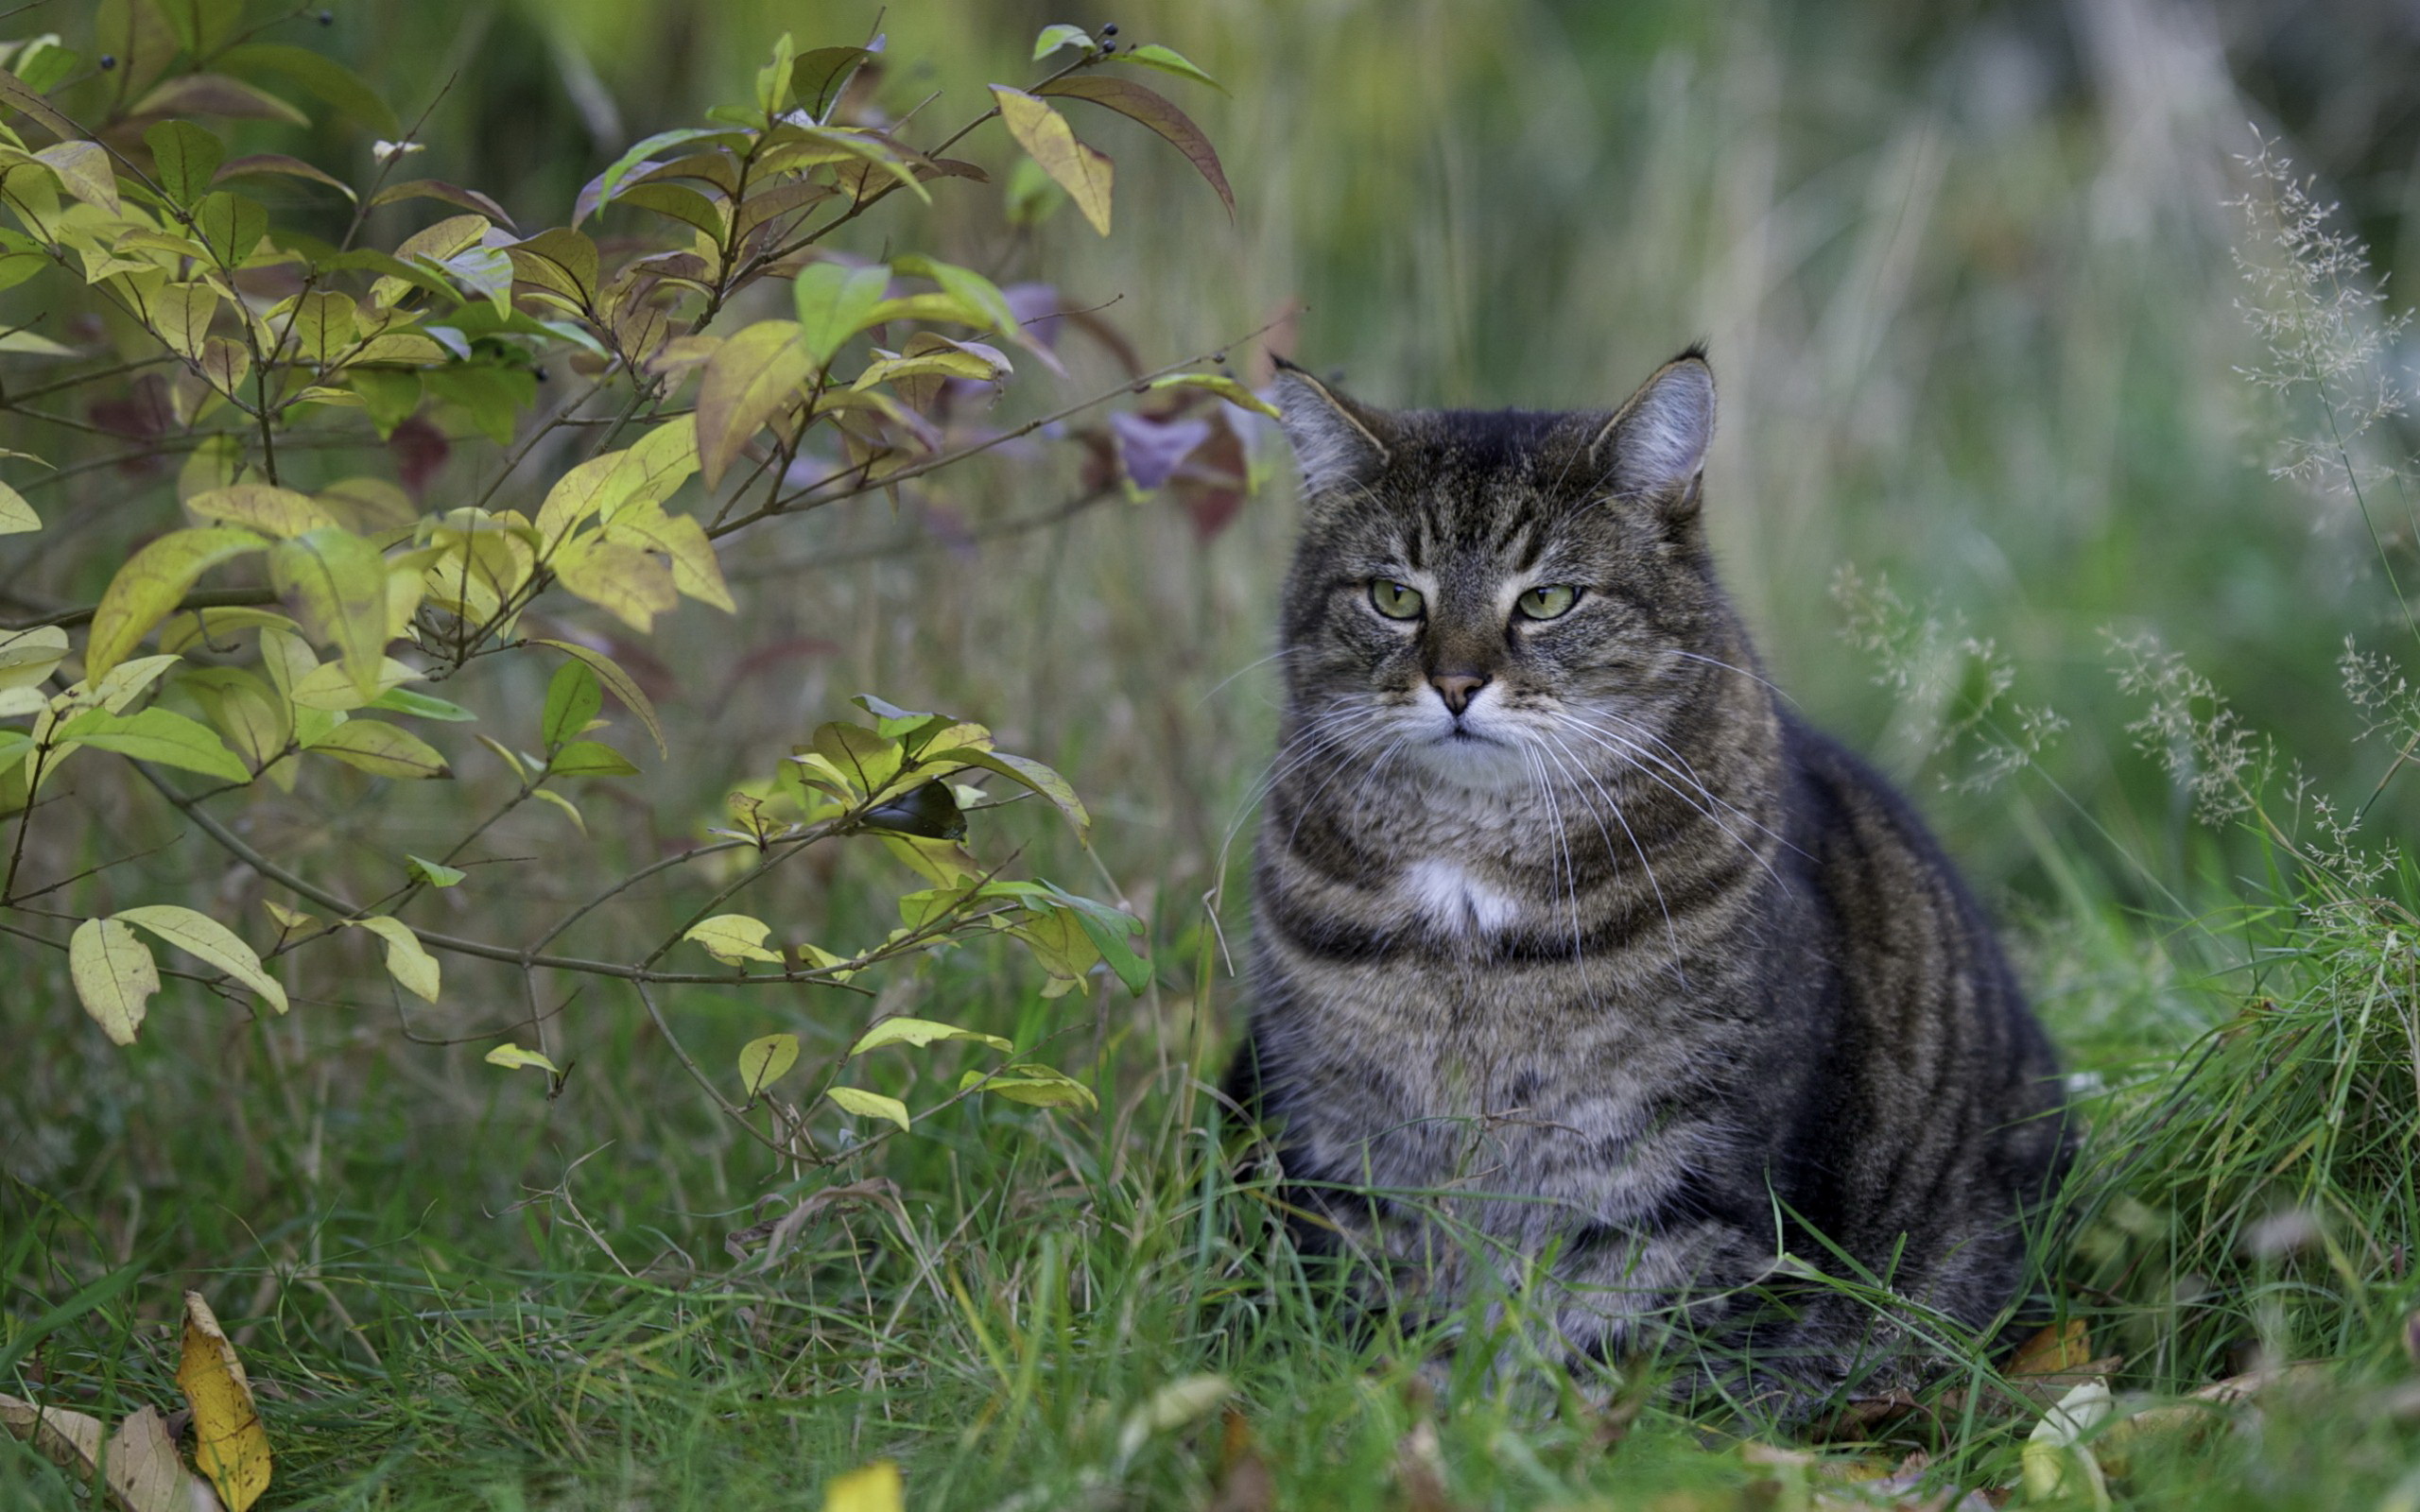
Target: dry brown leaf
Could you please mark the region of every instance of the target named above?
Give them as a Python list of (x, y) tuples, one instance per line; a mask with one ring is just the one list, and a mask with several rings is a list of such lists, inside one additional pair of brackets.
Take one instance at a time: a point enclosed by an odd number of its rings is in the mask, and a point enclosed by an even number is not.
[(2041, 1330), (2030, 1337), (2017, 1350), (2006, 1373), (2010, 1377), (2042, 1376), (2083, 1369), (2093, 1358), (2086, 1322), (2077, 1318)]
[(104, 1424), (88, 1415), (41, 1405), (0, 1394), (0, 1424), (76, 1478), (87, 1481), (104, 1463), (110, 1503), (118, 1512), (220, 1512), (220, 1504), (208, 1486), (185, 1470), (177, 1455), (164, 1418), (147, 1405), (129, 1417), (114, 1435), (107, 1436), (104, 1453)]
[(1241, 1412), (1230, 1407), (1224, 1414), (1219, 1482), (1204, 1512), (1274, 1512), (1277, 1504), (1273, 1477), (1258, 1452), (1248, 1422)]
[(1444, 1459), (1433, 1424), (1423, 1419), (1402, 1437), (1396, 1449), (1393, 1474), (1406, 1512), (1455, 1512), (1446, 1486)]
[(186, 1314), (182, 1356), (176, 1379), (193, 1409), (197, 1467), (216, 1486), (229, 1512), (246, 1512), (268, 1486), (272, 1471), (270, 1449), (243, 1366), (206, 1300), (197, 1291), (184, 1293)]

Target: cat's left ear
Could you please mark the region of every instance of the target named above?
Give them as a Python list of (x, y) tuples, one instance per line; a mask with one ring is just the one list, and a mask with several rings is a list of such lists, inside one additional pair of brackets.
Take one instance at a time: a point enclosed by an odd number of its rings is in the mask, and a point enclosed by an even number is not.
[(1693, 513), (1698, 507), (1703, 471), (1715, 422), (1715, 388), (1710, 369), (1701, 350), (1693, 347), (1657, 370), (1609, 421), (1590, 443), (1590, 457), (1617, 497), (1651, 501), (1678, 519)]

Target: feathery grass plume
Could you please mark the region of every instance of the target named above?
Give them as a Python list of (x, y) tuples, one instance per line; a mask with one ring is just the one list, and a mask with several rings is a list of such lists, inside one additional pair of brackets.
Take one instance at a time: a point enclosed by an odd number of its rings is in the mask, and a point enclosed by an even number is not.
[(2007, 696), (2017, 679), (2014, 662), (1993, 641), (1969, 635), (1962, 614), (1943, 611), (1936, 599), (1912, 607), (1893, 591), (1884, 575), (1868, 581), (1851, 565), (1837, 570), (1829, 592), (1843, 615), (1841, 636), (1874, 660), (1874, 682), (1897, 696), (1892, 740), (1914, 761), (1930, 761), (1964, 745), (1963, 770), (1940, 773), (1941, 786), (1966, 793), (1988, 790), (2033, 763), (2068, 722), (2049, 708), (2020, 704)]
[(2171, 779), (2192, 798), (2197, 816), (2215, 827), (2252, 811), (2275, 762), (2274, 745), (2247, 726), (2212, 682), (2149, 631), (2124, 637), (2105, 628), (2103, 634), (2119, 691), (2144, 699), (2145, 713), (2125, 727), (2140, 751), (2159, 761)]
[(2256, 187), (2228, 203), (2244, 216), (2248, 234), (2231, 252), (2248, 290), (2236, 305), (2266, 346), (2267, 358), (2238, 369), (2256, 386), (2276, 396), (2287, 408), (2271, 475), (2366, 505), (2366, 492), (2384, 483), (2408, 487), (2409, 458), (2384, 459), (2392, 441), (2380, 427), (2408, 409), (2410, 393), (2388, 365), (2394, 347), (2411, 323), (2411, 311), (2388, 312), (2383, 288), (2371, 279), (2366, 247), (2331, 223), (2339, 206), (2317, 198), (2313, 177), (2294, 175), (2291, 161), (2255, 129), (2256, 150), (2238, 157)]

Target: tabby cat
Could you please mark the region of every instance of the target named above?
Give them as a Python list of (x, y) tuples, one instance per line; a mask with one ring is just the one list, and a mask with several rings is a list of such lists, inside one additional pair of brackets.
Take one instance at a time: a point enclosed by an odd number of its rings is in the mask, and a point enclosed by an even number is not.
[(1904, 1380), (1922, 1356), (1871, 1307), (1806, 1278), (1809, 1266), (1983, 1328), (2019, 1290), (2026, 1222), (2068, 1160), (2054, 1059), (1981, 913), (1910, 805), (1857, 757), (1804, 723), (1762, 676), (1738, 615), (1717, 584), (1700, 510), (1716, 390), (1696, 348), (1663, 367), (1616, 413), (1379, 412), (1288, 367), (1278, 401), (1306, 482), (1306, 521), (1283, 597), (1287, 707), (1257, 847), (1253, 1024), (1230, 1079), (1234, 1097), (1267, 1122), (1308, 1245), (1374, 1260), (1395, 1296), (1449, 1303), (1481, 1284), (1524, 1285), (1572, 1361), (1681, 1349), (1693, 1380), (1801, 1414), (1847, 1384)]

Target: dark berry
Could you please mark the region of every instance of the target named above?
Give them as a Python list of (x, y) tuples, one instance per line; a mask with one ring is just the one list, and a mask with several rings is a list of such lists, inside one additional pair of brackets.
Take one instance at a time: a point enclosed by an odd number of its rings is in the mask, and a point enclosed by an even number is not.
[(319, 24), (323, 26), (332, 26), (335, 19), (332, 10), (322, 9), (318, 13), (316, 18)]
[(113, 55), (103, 54), (98, 60), (98, 67), (104, 71), (112, 70), (116, 65), (116, 60)]
[(533, 369), (535, 380), (541, 383), (546, 382), (548, 377), (546, 369), (543, 366)]
[(1119, 28), (1116, 23), (1107, 23), (1100, 27), (1100, 35), (1104, 38), (1112, 38), (1117, 35)]

